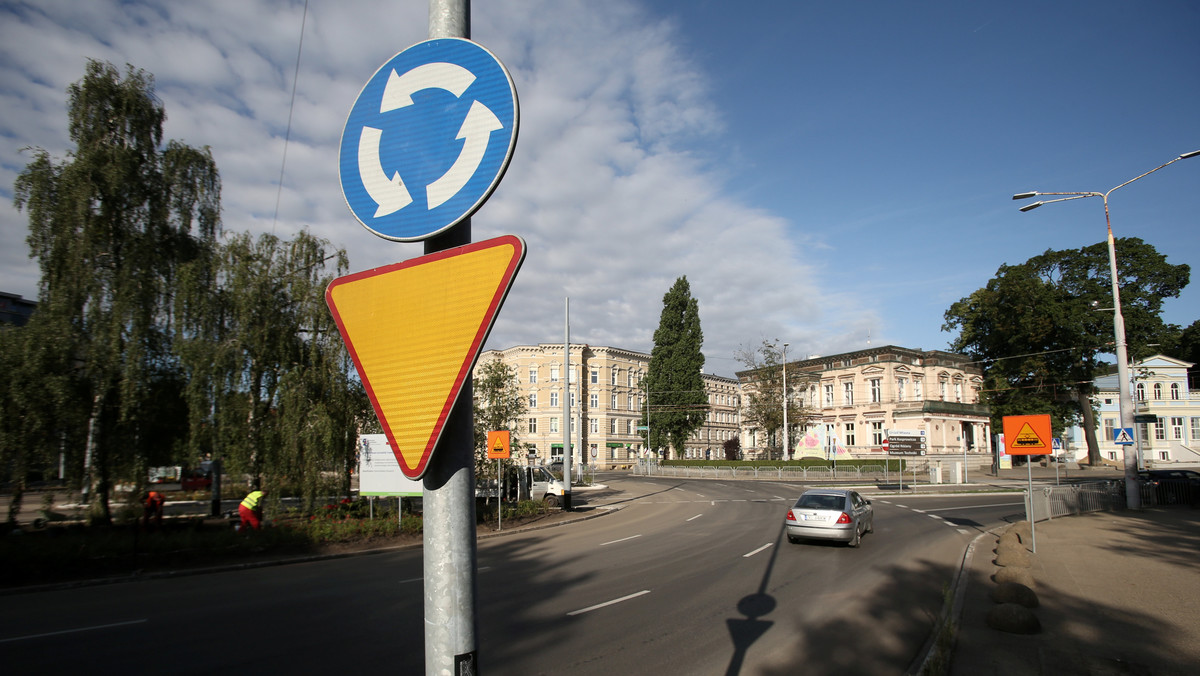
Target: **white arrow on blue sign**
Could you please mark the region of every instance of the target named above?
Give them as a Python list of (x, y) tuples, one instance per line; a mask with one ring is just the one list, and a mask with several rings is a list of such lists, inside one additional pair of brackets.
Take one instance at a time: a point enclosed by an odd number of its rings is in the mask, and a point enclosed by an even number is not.
[(365, 85), (351, 109), (341, 138), (339, 168), (342, 192), (352, 213), (368, 230), (385, 239), (408, 242), (423, 240), (446, 230), (472, 215), (492, 193), (507, 169), (517, 138), (519, 111), (515, 86), (509, 73), (495, 56), (478, 44), (461, 38), (442, 38), (423, 41), (399, 53), (381, 67)]

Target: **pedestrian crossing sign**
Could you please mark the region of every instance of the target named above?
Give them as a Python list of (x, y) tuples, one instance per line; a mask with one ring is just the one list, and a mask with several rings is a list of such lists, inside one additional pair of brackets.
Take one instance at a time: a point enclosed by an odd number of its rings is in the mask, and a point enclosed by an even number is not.
[(1132, 433), (1132, 428), (1119, 428), (1114, 430), (1114, 443), (1118, 445), (1131, 445), (1135, 444)]

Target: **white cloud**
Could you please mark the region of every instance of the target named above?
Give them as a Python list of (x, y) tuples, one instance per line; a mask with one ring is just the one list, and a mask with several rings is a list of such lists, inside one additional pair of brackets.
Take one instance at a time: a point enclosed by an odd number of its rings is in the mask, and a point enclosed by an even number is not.
[[(831, 299), (795, 244), (786, 220), (723, 195), (722, 176), (708, 165), (724, 141), (719, 101), (709, 93), (704, 76), (679, 49), (674, 27), (626, 1), (508, 1), (475, 5), (473, 37), (505, 62), (517, 83), (523, 120), (514, 159), (498, 191), (473, 219), (474, 240), (511, 232), (527, 239), (529, 255), (491, 338), (490, 347), (561, 340), (563, 297), (571, 296), (573, 340), (649, 350), (664, 294), (679, 275), (687, 275), (700, 306), (710, 370), (732, 375), (734, 350), (767, 337), (788, 336), (797, 353), (827, 350), (847, 333), (858, 335), (876, 319), (851, 296)], [(73, 2), (62, 0), (5, 8), (0, 30), (0, 181), (4, 198), (29, 156), (16, 154), (20, 146), (42, 145), (61, 157), (67, 146), (64, 88), (81, 78), (86, 56), (130, 64), (153, 73), (168, 116), (165, 137), (212, 147), (223, 181), (223, 217), (227, 231), (271, 231), (303, 4), (294, 2), (155, 3)], [(336, 175), (338, 144), (347, 112), (362, 86), (382, 62), (426, 35), (426, 2), (310, 3), (276, 233), (286, 237), (303, 226), (349, 250), (352, 268), (365, 269), (419, 255), (422, 247), (384, 242), (360, 227), (345, 206)], [(6, 205), (0, 209), (0, 289), (35, 296), (37, 268), (25, 258), (25, 218)]]

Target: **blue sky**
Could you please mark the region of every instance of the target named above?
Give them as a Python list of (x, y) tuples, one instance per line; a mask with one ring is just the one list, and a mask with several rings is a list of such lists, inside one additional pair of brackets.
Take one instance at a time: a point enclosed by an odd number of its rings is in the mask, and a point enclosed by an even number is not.
[[(789, 355), (828, 354), (882, 344), (942, 350), (954, 336), (939, 330), (948, 305), (986, 284), (1001, 264), (1021, 262), (1048, 249), (1079, 248), (1105, 238), (1102, 201), (1090, 198), (1022, 214), (1010, 195), (1023, 191), (1104, 191), (1188, 151), (1200, 149), (1200, 5), (1190, 2), (858, 2), (667, 0), (501, 0), (474, 3), (472, 37), (495, 53), (511, 71), (521, 99), (521, 135), (505, 180), (473, 220), (475, 240), (512, 232), (527, 239), (530, 252), (488, 347), (561, 340), (563, 296), (571, 296), (573, 340), (649, 351), (664, 292), (685, 273), (700, 304), (708, 371), (730, 376), (739, 367), (735, 353), (766, 338), (790, 342)], [(426, 37), (427, 1), (309, 2), (279, 214), (275, 206), (304, 3), (280, 1), (190, 3), (49, 1), (0, 6), (0, 290), (36, 298), (36, 266), (26, 257), (24, 216), (11, 208), (11, 185), (29, 158), (20, 148), (40, 145), (61, 158), (67, 151), (64, 89), (82, 76), (87, 56), (153, 72), (167, 114), (166, 137), (212, 147), (223, 178), (226, 230), (291, 234), (303, 226), (347, 249), (354, 271), (419, 256), (421, 246), (387, 243), (358, 225), (343, 202), (337, 178), (337, 147), (347, 113), (364, 83), (393, 54)], [(1110, 201), (1115, 234), (1144, 238), (1176, 264), (1200, 265), (1200, 158), (1182, 161), (1114, 193)], [(1200, 281), (1164, 312), (1165, 320), (1185, 326), (1200, 317)]]

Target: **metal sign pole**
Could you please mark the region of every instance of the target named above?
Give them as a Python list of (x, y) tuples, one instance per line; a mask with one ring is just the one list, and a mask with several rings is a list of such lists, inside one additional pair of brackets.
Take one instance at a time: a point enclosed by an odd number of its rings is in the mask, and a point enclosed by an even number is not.
[[(468, 376), (447, 420), (437, 453), (433, 454), (423, 480), (424, 595), (425, 657), (426, 674), (474, 674), (478, 672), (476, 585), (477, 560), (475, 530), (472, 383)], [(429, 0), (429, 38), (470, 37), (470, 0)], [(471, 243), (471, 226), (469, 217), (440, 235), (425, 240), (424, 251), (428, 254)]]
[(1031, 534), (1032, 552), (1036, 555), (1036, 528), (1035, 524), (1036, 520), (1034, 512), (1034, 496), (1032, 490), (1032, 464), (1029, 460), (1029, 456), (1026, 456), (1026, 461), (1028, 477), (1028, 490), (1027, 488), (1028, 500), (1027, 517), (1030, 523), (1031, 529)]

